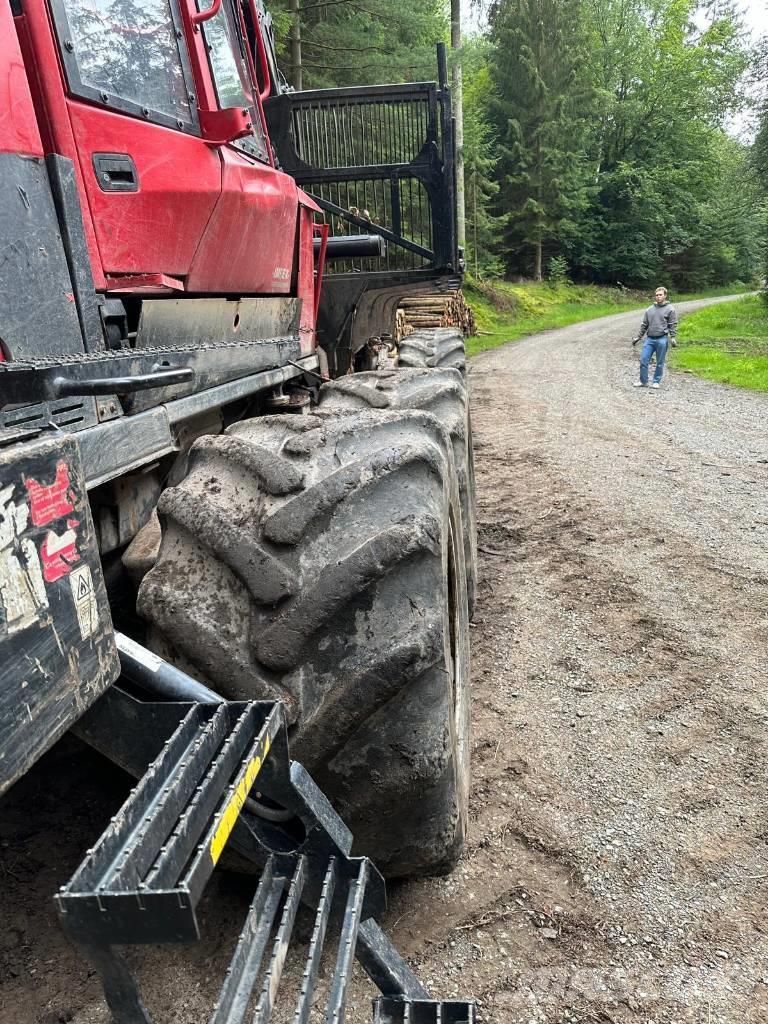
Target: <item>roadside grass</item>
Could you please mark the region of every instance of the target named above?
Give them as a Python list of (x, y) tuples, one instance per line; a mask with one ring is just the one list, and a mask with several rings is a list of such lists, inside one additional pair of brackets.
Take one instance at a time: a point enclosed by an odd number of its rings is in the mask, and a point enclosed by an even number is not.
[(768, 392), (768, 308), (759, 296), (747, 296), (738, 300), (698, 311), (682, 319), (678, 335), (678, 348), (672, 352), (672, 364), (675, 368), (689, 371), (706, 379), (739, 387)]
[[(650, 303), (651, 299), (647, 292), (591, 285), (575, 285), (568, 282), (553, 284), (548, 282), (515, 284), (499, 281), (484, 283), (468, 278), (463, 285), (464, 295), (474, 312), (479, 334), (467, 339), (467, 352), (470, 356), (531, 334), (567, 326), (582, 321), (633, 310)], [(741, 289), (732, 285), (726, 288), (714, 289), (693, 294), (670, 296), (675, 302), (732, 293)]]
[(615, 289), (565, 284), (556, 285), (528, 283), (515, 285), (505, 282), (495, 282), (489, 286), (470, 281), (464, 283), (463, 292), (474, 313), (479, 334), (467, 339), (467, 354), (471, 356), (530, 334), (565, 326), (587, 319), (595, 318), (636, 308), (640, 300)]

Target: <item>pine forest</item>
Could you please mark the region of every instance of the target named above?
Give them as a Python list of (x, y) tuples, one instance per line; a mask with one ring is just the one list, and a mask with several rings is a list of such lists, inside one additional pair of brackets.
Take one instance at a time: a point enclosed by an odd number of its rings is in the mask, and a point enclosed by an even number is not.
[(768, 65), (768, 44), (749, 35), (732, 0), (499, 0), (462, 5), (434, 0), (285, 0), (271, 5), (283, 74), (298, 89), (435, 79), (435, 41), (446, 40), (462, 110), (466, 256), (468, 269), (477, 278), (540, 279), (550, 277), (628, 287), (647, 287), (661, 278), (686, 291), (739, 282), (746, 284), (763, 278), (768, 170), (768, 121), (762, 87)]

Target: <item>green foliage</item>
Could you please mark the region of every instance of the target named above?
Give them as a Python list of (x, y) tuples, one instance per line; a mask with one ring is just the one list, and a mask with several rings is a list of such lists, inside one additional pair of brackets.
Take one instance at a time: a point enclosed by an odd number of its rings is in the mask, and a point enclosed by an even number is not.
[(731, 302), (726, 302), (710, 306), (688, 315), (681, 320), (678, 336), (681, 348), (691, 345), (716, 343), (727, 348), (744, 348), (747, 341), (759, 341), (764, 350), (768, 354), (768, 313), (759, 296), (750, 295)]
[(723, 134), (712, 137), (710, 180), (706, 194), (697, 205), (697, 230), (687, 250), (669, 258), (669, 266), (673, 277), (683, 288), (703, 287), (716, 282), (738, 281), (753, 282), (762, 263), (766, 228), (767, 203), (761, 192), (760, 183), (746, 146)]
[[(757, 115), (755, 140), (749, 155), (751, 167), (754, 171), (755, 186), (758, 190), (764, 202), (768, 199), (768, 36), (763, 36), (756, 47), (752, 67), (752, 85), (756, 98)], [(761, 262), (763, 279), (768, 278), (768, 253), (764, 252)], [(763, 288), (763, 296), (768, 305), (768, 288)]]
[[(502, 281), (483, 282), (470, 278), (465, 283), (463, 291), (474, 312), (478, 328), (478, 335), (467, 339), (467, 352), (472, 355), (534, 333), (625, 311), (637, 310), (639, 324), (641, 307), (648, 305), (651, 296), (645, 291), (566, 282), (560, 284), (527, 282), (517, 285)], [(673, 301), (679, 302), (719, 294), (716, 288), (701, 293), (672, 295)], [(733, 304), (726, 303), (710, 309), (725, 310)], [(682, 322), (681, 332), (693, 318), (686, 317)], [(763, 323), (762, 330), (768, 335), (767, 325)]]
[[(723, 129), (729, 118), (746, 103), (742, 78), (749, 60), (732, 0), (703, 5), (694, 0), (495, 0), (489, 34), (497, 49), (491, 73), (497, 94), (489, 107), (496, 130), (501, 213), (506, 221), (501, 251), (510, 272), (539, 275), (540, 254), (566, 258), (575, 279), (651, 286), (661, 279), (689, 289), (755, 276), (766, 234), (766, 216), (756, 174), (750, 173), (748, 148), (729, 137)], [(768, 170), (768, 119), (767, 115), (763, 165)]]
[(731, 354), (710, 346), (692, 346), (673, 358), (672, 365), (680, 369), (687, 370), (702, 378), (742, 388), (761, 391), (768, 391), (768, 353), (751, 356)]
[(494, 6), (491, 22), (491, 35), (496, 55), (490, 70), (494, 88), (489, 111), (497, 132), (500, 179), (499, 212), (505, 218), (503, 255), (510, 271), (531, 272), (538, 281), (542, 276), (542, 262), (545, 249), (570, 237), (585, 199), (586, 182), (582, 149), (588, 88), (584, 76), (585, 52), (579, 0), (502, 0)]
[(478, 326), (478, 336), (467, 338), (467, 353), (471, 355), (540, 331), (566, 326), (584, 320), (637, 308), (643, 297), (600, 286), (563, 283), (554, 288), (550, 283), (531, 283), (513, 285), (506, 282), (483, 283), (471, 280), (463, 288), (465, 296), (472, 306)]
[(758, 296), (749, 296), (739, 300), (706, 308), (688, 316), (682, 320), (678, 336), (680, 345), (674, 354), (673, 363), (677, 368), (689, 370), (707, 379), (755, 390), (768, 391), (768, 309)]
[(491, 279), (500, 277), (504, 270), (503, 262), (497, 253), (500, 243), (502, 222), (494, 212), (493, 206), (499, 192), (499, 185), (495, 178), (498, 160), (495, 154), (495, 135), (487, 115), (487, 106), (492, 87), (489, 64), (493, 54), (492, 48), (487, 40), (476, 37), (466, 42), (462, 50), (464, 131), (464, 154), (466, 208), (467, 266), (477, 278)]
[[(729, 198), (721, 185), (738, 160), (723, 133), (722, 124), (740, 106), (739, 81), (747, 63), (734, 11), (727, 1), (703, 12), (694, 0), (584, 0), (591, 27), (590, 66), (599, 100), (591, 144), (597, 187), (580, 229), (581, 243), (574, 247), (573, 262), (578, 268), (600, 280), (651, 284), (659, 279), (671, 279), (683, 286), (700, 286), (744, 272), (729, 264), (744, 263), (740, 256), (726, 252), (733, 240), (732, 215), (719, 216), (718, 201)], [(718, 225), (729, 221), (728, 238), (718, 239)], [(739, 224), (743, 229), (751, 217), (742, 213)]]
[[(436, 77), (435, 43), (448, 35), (448, 16), (445, 3), (440, 0), (411, 0), (406, 4), (393, 0), (307, 0), (301, 7), (303, 89), (337, 86), (432, 80)], [(269, 5), (275, 24), (279, 60), (287, 79), (292, 80), (289, 49), (289, 38), (292, 21), (286, 0), (274, 0)]]
[(553, 256), (548, 259), (547, 264), (547, 277), (550, 284), (554, 286), (567, 282), (569, 280), (568, 271), (568, 263), (564, 256)]

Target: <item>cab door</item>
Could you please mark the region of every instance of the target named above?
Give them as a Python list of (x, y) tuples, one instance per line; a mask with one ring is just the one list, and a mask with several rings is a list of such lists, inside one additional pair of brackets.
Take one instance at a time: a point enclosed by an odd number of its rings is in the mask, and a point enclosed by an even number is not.
[[(274, 168), (261, 109), (253, 57), (246, 36), (245, 11), (238, 0), (49, 0), (67, 86), (67, 108), (107, 290), (140, 291), (154, 288), (217, 294), (290, 294), (294, 283), (298, 198), (294, 180)], [(226, 112), (242, 115), (236, 138), (219, 137), (218, 128), (227, 123)]]
[(218, 152), (202, 140), (197, 98), (178, 0), (49, 0), (65, 83), (67, 113), (107, 289), (117, 284), (164, 279), (166, 287), (183, 289), (196, 251), (221, 194), (221, 160)]
[[(214, 101), (219, 110), (244, 109), (249, 110), (251, 132), (219, 148), (222, 165), (222, 193), (206, 227), (186, 283), (189, 291), (267, 295), (296, 294), (295, 256), (297, 249), (298, 192), (294, 179), (274, 168), (259, 92), (255, 31), (260, 31), (247, 0), (222, 0), (219, 12), (201, 24), (204, 48), (214, 90)], [(269, 71), (261, 69), (268, 79), (262, 84), (267, 90)]]

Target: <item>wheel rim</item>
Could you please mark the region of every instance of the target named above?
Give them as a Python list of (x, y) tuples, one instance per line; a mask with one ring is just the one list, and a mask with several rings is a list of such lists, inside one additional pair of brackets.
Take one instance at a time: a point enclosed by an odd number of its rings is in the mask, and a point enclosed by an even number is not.
[(467, 721), (468, 713), (469, 687), (468, 683), (467, 606), (466, 588), (461, 585), (456, 570), (456, 553), (464, 542), (452, 514), (450, 520), (447, 582), (448, 612), (450, 699), (450, 724), (453, 751), (457, 804), (459, 815), (458, 828), (462, 834), (466, 834), (468, 809), (468, 781), (469, 741)]

